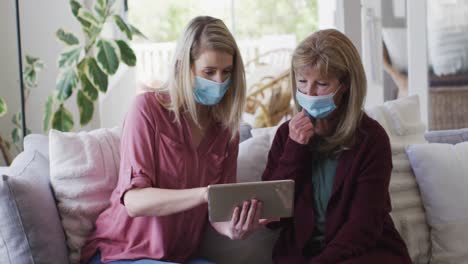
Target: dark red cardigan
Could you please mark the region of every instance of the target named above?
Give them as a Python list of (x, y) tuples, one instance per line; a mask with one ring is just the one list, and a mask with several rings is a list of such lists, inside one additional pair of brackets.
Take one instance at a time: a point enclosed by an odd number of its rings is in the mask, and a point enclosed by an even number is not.
[(292, 179), (296, 181), (294, 217), (283, 219), (278, 223), (270, 224), (270, 227), (279, 226), (283, 228), (273, 251), (273, 258), (275, 263), (340, 263), (344, 261), (348, 263), (397, 263), (411, 263), (406, 246), (396, 230), (389, 214), (391, 210), (389, 190), (389, 183), (392, 167), (391, 150), (388, 136), (382, 127), (374, 120), (364, 115), (357, 130), (356, 142), (351, 149), (344, 151), (340, 154), (333, 187), (326, 213), (325, 240), (326, 246), (322, 253), (317, 256), (308, 259), (302, 255), (302, 250), (305, 244), (311, 236), (315, 225), (311, 179), (312, 172), (311, 163), (311, 153), (308, 146), (299, 144), (289, 138), (289, 131), (288, 122), (281, 125), (277, 132), (268, 157), (268, 162), (262, 180), (268, 180)]

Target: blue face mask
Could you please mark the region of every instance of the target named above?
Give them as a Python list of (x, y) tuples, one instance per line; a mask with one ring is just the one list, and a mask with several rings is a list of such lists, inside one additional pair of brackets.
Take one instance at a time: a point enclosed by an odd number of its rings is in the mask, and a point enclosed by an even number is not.
[(220, 102), (227, 91), (229, 87), (230, 83), (230, 78), (226, 79), (223, 83), (216, 82), (196, 76), (194, 86), (194, 97), (197, 102), (203, 105), (214, 105)]
[(305, 109), (308, 114), (313, 117), (319, 119), (325, 118), (332, 112), (337, 108), (334, 102), (333, 98), (336, 93), (337, 92), (326, 95), (320, 96), (310, 96), (303, 93), (298, 90), (296, 92), (296, 98), (300, 106)]

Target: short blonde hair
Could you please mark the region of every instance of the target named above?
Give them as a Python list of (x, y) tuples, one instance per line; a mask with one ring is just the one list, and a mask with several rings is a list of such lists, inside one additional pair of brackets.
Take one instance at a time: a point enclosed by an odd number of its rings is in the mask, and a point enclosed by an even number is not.
[(220, 102), (210, 108), (210, 116), (217, 122), (221, 122), (231, 133), (233, 139), (238, 131), (244, 107), (246, 93), (245, 74), (242, 58), (237, 45), (232, 35), (224, 23), (219, 19), (207, 16), (200, 16), (192, 19), (185, 29), (177, 44), (173, 62), (169, 77), (167, 81), (159, 90), (167, 92), (171, 101), (165, 106), (175, 113), (175, 120), (180, 123), (180, 115), (181, 111), (187, 111), (198, 126), (199, 124), (199, 117), (197, 111), (197, 104), (194, 98), (193, 93), (194, 75), (191, 69), (193, 64), (205, 50), (212, 50), (225, 52), (233, 56), (233, 69), (230, 77), (231, 81), (230, 87)]
[(322, 77), (327, 78), (337, 78), (344, 85), (348, 88), (342, 97), (343, 110), (339, 117), (339, 121), (335, 131), (332, 135), (324, 138), (324, 142), (319, 145), (318, 151), (322, 153), (337, 154), (343, 150), (351, 147), (354, 143), (356, 130), (363, 115), (363, 106), (366, 94), (367, 88), (365, 72), (358, 52), (351, 40), (342, 33), (333, 29), (327, 29), (318, 31), (312, 34), (301, 42), (294, 52), (292, 58), (291, 70), (292, 90), (294, 99), (299, 112), (301, 109), (296, 100), (296, 85), (295, 72), (306, 67), (311, 67), (319, 72)]

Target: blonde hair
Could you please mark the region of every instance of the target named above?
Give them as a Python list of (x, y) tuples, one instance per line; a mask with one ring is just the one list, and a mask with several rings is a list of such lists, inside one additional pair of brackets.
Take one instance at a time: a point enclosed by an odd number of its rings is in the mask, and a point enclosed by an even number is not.
[(363, 114), (363, 106), (367, 88), (365, 72), (358, 52), (351, 40), (342, 33), (333, 29), (328, 29), (315, 32), (301, 42), (294, 52), (292, 57), (291, 70), (292, 92), (298, 110), (302, 111), (296, 100), (296, 85), (295, 72), (306, 67), (311, 67), (319, 72), (321, 76), (325, 78), (336, 77), (342, 84), (348, 88), (343, 95), (339, 109), (342, 109), (340, 114), (338, 123), (334, 133), (330, 136), (324, 137), (318, 148), (319, 153), (335, 155), (344, 150), (349, 148), (354, 144), (356, 131)]
[(212, 50), (225, 52), (233, 56), (233, 68), (231, 74), (231, 85), (221, 101), (217, 104), (210, 107), (210, 117), (217, 122), (221, 122), (231, 133), (233, 139), (236, 135), (239, 127), (243, 112), (246, 93), (245, 74), (243, 63), (238, 47), (232, 35), (224, 23), (219, 19), (207, 16), (200, 16), (192, 19), (185, 29), (177, 44), (173, 62), (168, 81), (157, 90), (167, 92), (171, 100), (164, 106), (174, 112), (175, 116), (176, 122), (180, 123), (180, 117), (181, 111), (187, 111), (196, 124), (200, 126), (197, 108), (197, 104), (193, 96), (193, 92), (194, 74), (191, 69), (193, 64), (205, 50)]

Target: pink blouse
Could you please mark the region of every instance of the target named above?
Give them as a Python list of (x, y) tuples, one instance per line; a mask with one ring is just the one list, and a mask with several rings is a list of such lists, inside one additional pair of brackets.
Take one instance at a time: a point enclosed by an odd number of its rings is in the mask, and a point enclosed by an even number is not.
[(161, 105), (154, 92), (149, 92), (137, 96), (125, 120), (121, 141), (121, 157), (118, 183), (110, 198), (111, 205), (99, 215), (96, 221), (96, 228), (82, 251), (82, 260), (85, 264), (99, 249), (104, 262), (116, 260), (149, 258), (168, 261), (183, 262), (193, 256), (199, 245), (207, 219), (207, 205), (205, 204), (186, 211), (167, 216), (139, 217), (129, 217), (122, 201), (125, 192), (133, 188), (153, 187), (167, 189), (184, 189), (206, 186), (210, 184), (235, 182), (239, 138), (237, 134), (233, 141), (229, 132), (219, 124), (211, 126), (197, 148), (193, 145), (190, 127), (186, 119), (182, 115), (180, 126), (174, 120), (174, 114)]

